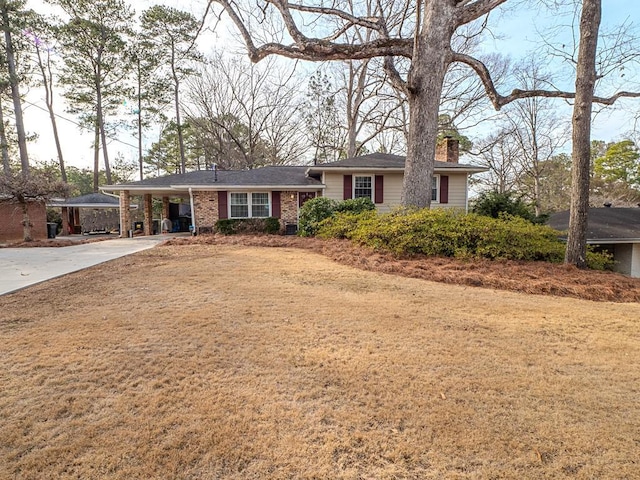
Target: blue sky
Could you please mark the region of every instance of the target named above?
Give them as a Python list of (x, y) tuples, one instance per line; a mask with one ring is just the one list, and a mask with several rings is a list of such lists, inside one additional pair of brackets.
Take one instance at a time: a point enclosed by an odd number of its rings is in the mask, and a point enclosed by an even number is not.
[[(492, 29), (499, 38), (485, 44), (486, 52), (498, 52), (510, 56), (514, 61), (531, 52), (537, 55), (544, 55), (544, 49), (539, 39), (538, 32), (543, 32), (555, 25), (570, 25), (571, 19), (536, 7), (539, 2), (532, 1), (528, 5), (518, 1), (518, 9), (506, 9), (491, 16)], [(618, 140), (633, 127), (631, 121), (634, 113), (640, 112), (640, 100), (622, 102), (616, 107), (603, 112), (595, 118), (592, 137), (608, 141)], [(91, 147), (91, 134), (81, 134), (73, 123), (59, 119), (59, 126), (64, 144), (64, 153), (68, 164), (80, 167), (92, 167), (93, 157)], [(32, 132), (36, 130), (33, 125), (43, 126), (38, 132), (40, 139), (29, 147), (31, 158), (46, 160), (56, 157), (47, 114), (38, 108), (28, 105), (25, 111), (26, 128)], [(605, 31), (625, 21), (633, 21), (640, 28), (640, 0), (603, 0), (602, 30)], [(188, 0), (180, 2), (176, 0), (137, 0), (133, 3), (138, 13), (152, 5), (158, 3), (177, 6), (198, 15), (204, 9), (204, 0)], [(109, 152), (112, 160), (119, 150), (127, 160), (137, 158), (137, 151), (133, 148), (117, 142), (112, 142)], [(222, 38), (209, 37), (201, 49), (207, 54), (212, 44), (229, 43), (225, 33), (220, 33)], [(33, 89), (28, 98), (31, 102), (44, 104), (40, 93)], [(558, 100), (558, 109), (570, 118), (571, 108), (564, 102)], [(127, 134), (123, 133), (118, 139), (134, 146), (138, 141)], [(144, 142), (147, 146), (158, 136), (158, 131), (148, 131)], [(44, 7), (42, 1), (30, 1), (29, 5), (40, 12)], [(62, 99), (58, 99), (58, 112), (64, 117), (73, 118), (62, 111)], [(570, 43), (570, 28), (563, 28), (566, 43)], [(635, 89), (640, 89), (640, 72), (636, 71)], [(469, 135), (483, 136), (483, 132), (480, 128), (477, 132), (469, 131)], [(573, 79), (562, 88), (572, 88)], [(562, 43), (563, 39), (558, 38), (558, 42)], [(506, 7), (514, 3), (507, 2)]]

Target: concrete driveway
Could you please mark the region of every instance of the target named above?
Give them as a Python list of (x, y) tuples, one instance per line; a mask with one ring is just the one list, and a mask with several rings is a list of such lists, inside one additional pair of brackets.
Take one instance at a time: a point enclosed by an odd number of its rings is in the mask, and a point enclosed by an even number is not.
[(5, 248), (0, 248), (0, 295), (15, 291), (38, 283), (95, 265), (153, 247), (167, 239), (167, 236), (141, 237), (116, 239), (63, 247)]

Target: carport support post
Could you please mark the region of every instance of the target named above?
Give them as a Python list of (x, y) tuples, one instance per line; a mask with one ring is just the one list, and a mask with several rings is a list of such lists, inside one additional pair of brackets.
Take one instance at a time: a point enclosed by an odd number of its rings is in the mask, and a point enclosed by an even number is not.
[(162, 219), (166, 218), (170, 218), (170, 216), (169, 197), (163, 196), (162, 199)]
[(144, 194), (143, 198), (144, 208), (144, 235), (148, 236), (153, 234), (153, 227), (152, 223), (153, 219), (152, 204), (152, 194)]
[(61, 209), (62, 229), (59, 235), (64, 236), (69, 235), (69, 211), (68, 207), (62, 207)]
[(120, 238), (127, 238), (132, 227), (131, 221), (130, 210), (130, 192), (127, 190), (121, 190), (120, 193), (120, 201), (119, 205), (120, 215)]

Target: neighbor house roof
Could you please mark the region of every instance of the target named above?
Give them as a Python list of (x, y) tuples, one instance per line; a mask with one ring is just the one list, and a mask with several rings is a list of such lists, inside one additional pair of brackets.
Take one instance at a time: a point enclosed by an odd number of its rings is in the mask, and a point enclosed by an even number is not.
[[(587, 238), (589, 243), (595, 244), (618, 243), (636, 243), (640, 242), (640, 208), (608, 208), (590, 208), (588, 212), (587, 229)], [(549, 219), (548, 224), (553, 228), (562, 231), (568, 230), (569, 226), (569, 211), (564, 211), (552, 215)]]
[(208, 170), (197, 171), (146, 179), (125, 184), (102, 186), (102, 191), (114, 191), (123, 190), (140, 191), (171, 190), (176, 192), (185, 191), (190, 188), (195, 189), (220, 190), (253, 188), (276, 189), (284, 189), (290, 187), (315, 190), (325, 187), (320, 181), (306, 175), (307, 166), (267, 166), (251, 170), (218, 171)]
[[(374, 153), (323, 164), (319, 164), (308, 168), (308, 173), (327, 171), (360, 170), (392, 170), (403, 171), (405, 167), (406, 157), (397, 155), (382, 153)], [(457, 171), (461, 173), (479, 173), (487, 170), (486, 168), (477, 166), (450, 162), (435, 161), (434, 168), (436, 173), (450, 171)]]
[[(65, 199), (53, 199), (47, 203), (47, 206), (52, 207), (65, 207), (88, 208), (119, 208), (119, 198), (115, 196), (102, 193), (91, 193), (86, 195)], [(132, 207), (137, 207), (132, 205)]]

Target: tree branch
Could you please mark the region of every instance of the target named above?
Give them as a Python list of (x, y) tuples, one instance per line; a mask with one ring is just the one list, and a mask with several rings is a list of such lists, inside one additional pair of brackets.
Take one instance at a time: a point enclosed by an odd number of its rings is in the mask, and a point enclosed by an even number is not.
[[(360, 60), (369, 58), (389, 56), (401, 56), (410, 58), (412, 54), (412, 41), (405, 39), (380, 38), (358, 44), (335, 43), (326, 40), (306, 37), (297, 28), (289, 10), (288, 4), (278, 0), (266, 0), (277, 8), (282, 16), (288, 32), (294, 41), (294, 44), (268, 43), (258, 47), (254, 43), (248, 30), (230, 0), (212, 0), (221, 5), (239, 30), (248, 50), (249, 57), (253, 62), (257, 62), (270, 55), (276, 54), (290, 58), (313, 61), (328, 60)], [(380, 23), (359, 19), (359, 24), (364, 22), (371, 26), (376, 25), (377, 30), (383, 29)]]
[(385, 72), (389, 78), (393, 87), (397, 90), (408, 96), (408, 89), (407, 82), (403, 79), (398, 71), (395, 66), (394, 58), (388, 56), (384, 58), (384, 68)]
[(286, 5), (290, 9), (299, 11), (324, 15), (332, 15), (340, 18), (348, 22), (352, 26), (360, 26), (369, 29), (380, 31), (382, 24), (382, 18), (362, 18), (351, 15), (344, 11), (332, 8), (307, 6), (299, 4), (292, 4), (290, 3)]
[(457, 21), (457, 25), (460, 26), (468, 23), (488, 13), (503, 3), (504, 3), (508, 0), (478, 0), (473, 3), (469, 4), (469, 1), (462, 1), (458, 2), (459, 13)]
[[(480, 78), (484, 86), (487, 95), (496, 110), (500, 110), (504, 106), (518, 99), (537, 97), (558, 98), (571, 99), (575, 98), (575, 93), (562, 91), (537, 89), (525, 90), (515, 89), (507, 96), (500, 95), (497, 91), (494, 84), (490, 73), (483, 62), (468, 55), (453, 52), (453, 61), (463, 63), (472, 68)], [(621, 91), (609, 97), (605, 97), (593, 96), (593, 102), (605, 105), (613, 105), (619, 98), (640, 98), (640, 92), (635, 92)]]

